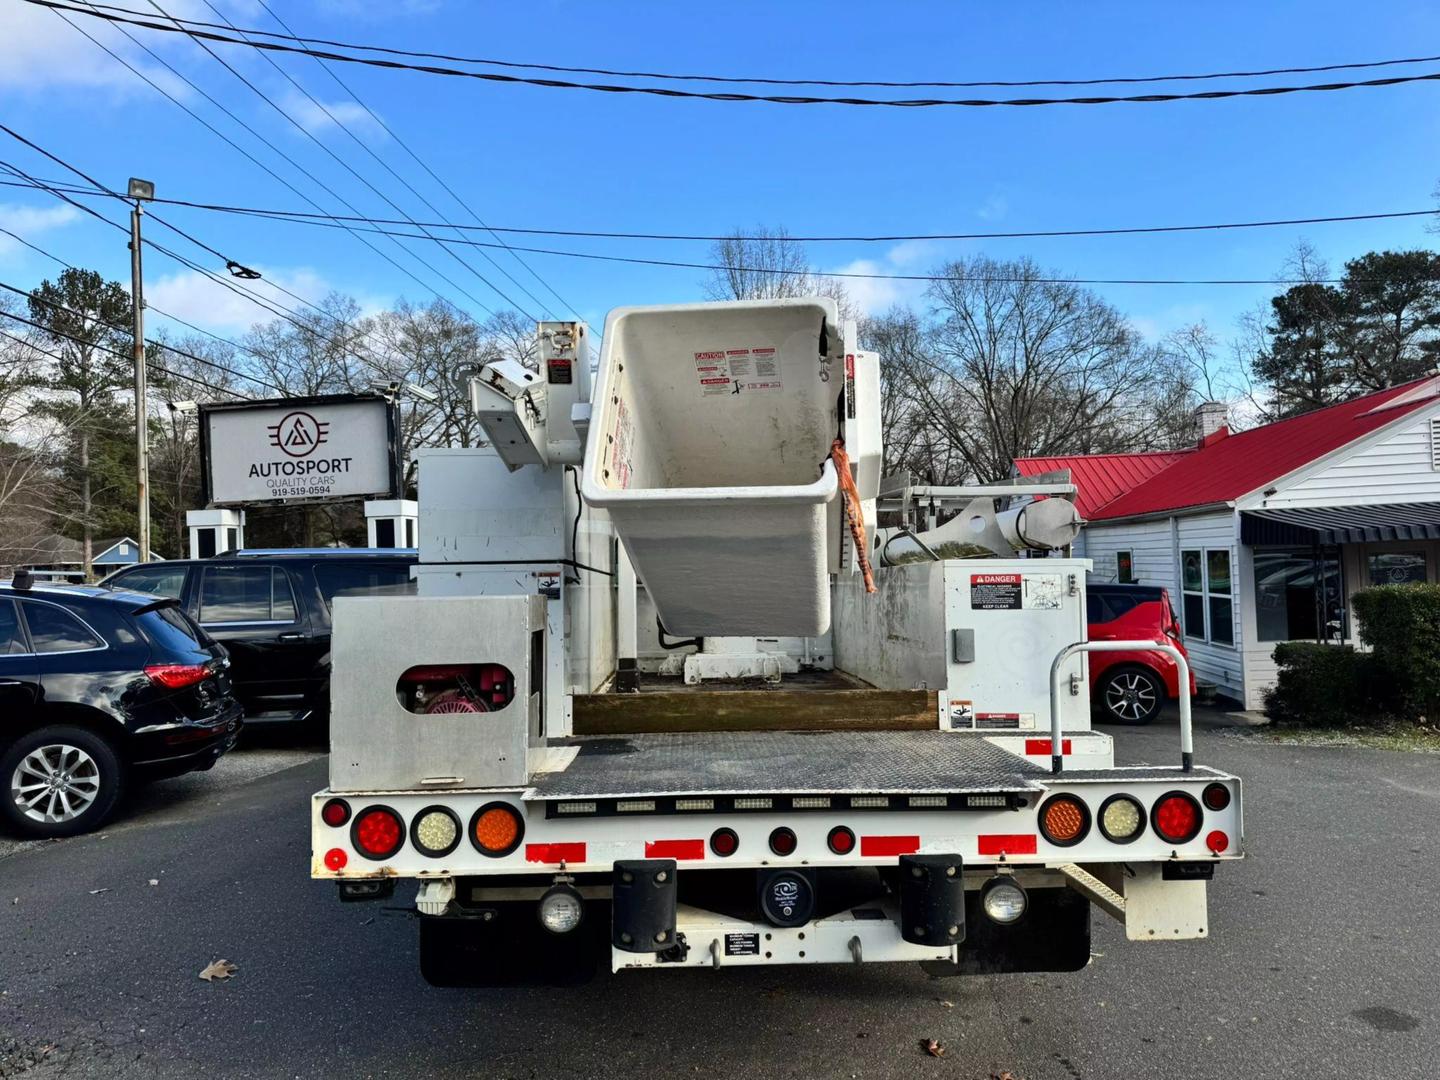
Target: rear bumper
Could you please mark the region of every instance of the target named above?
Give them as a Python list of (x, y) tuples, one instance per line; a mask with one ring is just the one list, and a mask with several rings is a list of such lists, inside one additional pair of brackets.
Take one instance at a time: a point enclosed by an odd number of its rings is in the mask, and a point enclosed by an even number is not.
[(219, 716), (201, 724), (183, 719), (169, 724), (153, 725), (136, 732), (131, 754), (131, 765), (151, 777), (179, 774), (190, 771), (208, 768), (236, 743), (243, 725), (243, 710), (238, 702), (232, 702)]

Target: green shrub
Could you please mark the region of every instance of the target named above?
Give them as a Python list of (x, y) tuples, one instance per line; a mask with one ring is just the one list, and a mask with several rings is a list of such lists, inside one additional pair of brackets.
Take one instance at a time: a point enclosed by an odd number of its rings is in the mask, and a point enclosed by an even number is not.
[(1276, 684), (1265, 692), (1265, 711), (1276, 722), (1315, 727), (1332, 727), (1371, 723), (1376, 719), (1371, 694), (1372, 657), (1346, 646), (1304, 642), (1283, 642), (1276, 645), (1273, 655), (1279, 669)]
[(1434, 720), (1440, 716), (1440, 584), (1384, 585), (1361, 590), (1352, 598), (1361, 638), (1372, 651), (1376, 704), (1386, 711), (1409, 720)]

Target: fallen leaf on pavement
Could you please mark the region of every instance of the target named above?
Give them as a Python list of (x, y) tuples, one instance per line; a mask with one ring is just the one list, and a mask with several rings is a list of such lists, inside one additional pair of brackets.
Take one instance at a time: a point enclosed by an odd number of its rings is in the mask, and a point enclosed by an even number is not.
[(942, 1057), (945, 1053), (945, 1047), (934, 1038), (920, 1040), (920, 1044), (927, 1054), (934, 1057)]
[(954, 1008), (954, 1003), (950, 1001), (946, 1000), (941, 1000), (937, 999), (942, 1008)]
[(199, 973), (199, 978), (208, 981), (223, 980), (231, 978), (237, 970), (237, 966), (224, 958), (212, 962)]
[(106, 888), (101, 888), (93, 890), (90, 890), (89, 895), (96, 895), (104, 893), (110, 891), (108, 887)]

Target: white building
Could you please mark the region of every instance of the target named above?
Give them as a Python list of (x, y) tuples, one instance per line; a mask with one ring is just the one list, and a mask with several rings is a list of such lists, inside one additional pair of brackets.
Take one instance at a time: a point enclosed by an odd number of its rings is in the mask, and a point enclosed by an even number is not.
[(1431, 377), (1233, 435), (1213, 413), (1201, 410), (1206, 432), (1197, 448), (1179, 453), (1018, 459), (1015, 466), (1025, 476), (1068, 467), (1081, 491), (1080, 507), (1088, 520), (1076, 552), (1093, 560), (1096, 579), (1167, 587), (1182, 624), (1197, 679), (1255, 710), (1274, 677), (1273, 648), (1280, 640), (1359, 642), (1348, 599), (1357, 589), (1376, 583), (1440, 581), (1440, 377)]

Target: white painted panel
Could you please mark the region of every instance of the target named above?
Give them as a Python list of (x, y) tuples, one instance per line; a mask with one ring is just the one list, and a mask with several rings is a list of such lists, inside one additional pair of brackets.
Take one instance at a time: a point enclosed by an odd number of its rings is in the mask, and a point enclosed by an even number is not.
[(1360, 505), (1440, 500), (1440, 472), (1435, 469), (1433, 420), (1435, 409), (1430, 408), (1345, 450), (1307, 472), (1283, 483), (1275, 494), (1265, 497), (1261, 505), (1268, 508)]

